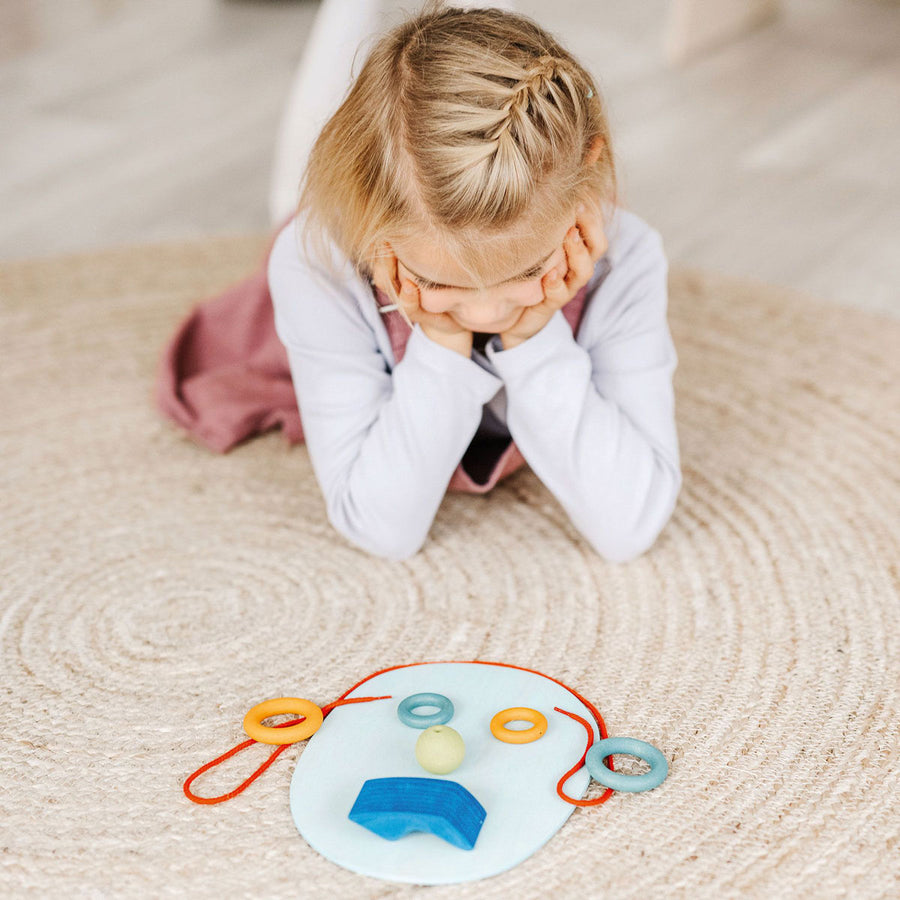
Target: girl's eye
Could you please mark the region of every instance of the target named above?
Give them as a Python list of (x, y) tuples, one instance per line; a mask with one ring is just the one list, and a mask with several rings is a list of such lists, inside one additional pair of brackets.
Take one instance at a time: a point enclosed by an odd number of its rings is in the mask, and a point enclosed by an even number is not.
[[(438, 284), (421, 279), (417, 279), (417, 284), (422, 288), (428, 290), (453, 290), (449, 286)], [(542, 266), (510, 280), (510, 282), (518, 282), (530, 280), (540, 275), (544, 267)]]

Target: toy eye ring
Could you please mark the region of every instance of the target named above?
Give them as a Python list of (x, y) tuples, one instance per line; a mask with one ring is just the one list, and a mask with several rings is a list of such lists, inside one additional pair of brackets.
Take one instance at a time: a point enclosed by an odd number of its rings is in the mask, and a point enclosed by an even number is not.
[[(401, 722), (410, 727), (424, 730), (433, 726), (447, 724), (454, 716), (454, 705), (446, 696), (436, 693), (424, 692), (408, 696), (398, 706), (397, 713)], [(428, 706), (437, 707), (437, 712), (429, 714), (419, 714), (414, 711), (419, 708)]]
[[(254, 706), (244, 717), (243, 726), (249, 737), (258, 742), (275, 745), (284, 745), (299, 742), (312, 736), (322, 724), (324, 716), (320, 707), (308, 700), (300, 698), (283, 697), (268, 700)], [(304, 717), (304, 721), (290, 727), (280, 728), (261, 725), (264, 719), (281, 714), (298, 714)]]
[[(518, 707), (516, 708), (509, 708), (497, 713), (491, 720), (490, 729), (495, 738), (505, 743), (521, 744), (533, 742), (539, 739), (546, 733), (548, 726), (547, 718), (542, 713), (530, 708)], [(511, 721), (523, 721), (533, 723), (529, 729), (515, 730), (505, 727)]]

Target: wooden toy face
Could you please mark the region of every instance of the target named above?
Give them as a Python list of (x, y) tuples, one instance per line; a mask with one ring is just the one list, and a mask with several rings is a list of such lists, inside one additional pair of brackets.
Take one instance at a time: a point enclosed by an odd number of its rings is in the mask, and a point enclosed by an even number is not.
[[(508, 667), (476, 663), (431, 663), (405, 667), (378, 675), (358, 686), (348, 697), (391, 695), (391, 699), (335, 707), (301, 754), (291, 784), (291, 809), (299, 832), (315, 850), (347, 869), (393, 881), (433, 884), (469, 881), (499, 873), (527, 858), (553, 836), (575, 808), (556, 794), (557, 780), (580, 759), (587, 743), (583, 725), (553, 710), (557, 706), (593, 722), (590, 711), (568, 690), (544, 676)], [(473, 849), (463, 850), (432, 833), (418, 832), (390, 841), (347, 818), (366, 780), (396, 777), (439, 778), (461, 784), (484, 808), (486, 815)], [(422, 732), (399, 721), (396, 708), (405, 697), (424, 692), (443, 694), (454, 704), (454, 717), (445, 724), (459, 732), (465, 743), (465, 756), (460, 766), (445, 776), (423, 771), (415, 759), (415, 744)], [(547, 733), (528, 744), (503, 743), (491, 734), (490, 721), (496, 713), (511, 707), (529, 707), (542, 713), (548, 721)], [(565, 783), (568, 795), (582, 798), (591, 778), (583, 767)]]

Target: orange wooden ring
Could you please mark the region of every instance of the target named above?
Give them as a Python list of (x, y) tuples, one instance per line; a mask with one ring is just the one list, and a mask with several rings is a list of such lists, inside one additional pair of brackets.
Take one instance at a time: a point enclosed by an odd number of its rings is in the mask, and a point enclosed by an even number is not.
[[(255, 706), (244, 716), (243, 727), (250, 738), (259, 742), (272, 745), (285, 745), (305, 740), (314, 734), (322, 724), (324, 717), (322, 709), (307, 699), (284, 697), (267, 700)], [(289, 727), (269, 727), (261, 724), (264, 719), (278, 714), (298, 714), (305, 717), (305, 721)]]
[[(543, 736), (548, 727), (547, 719), (539, 712), (531, 708), (518, 707), (506, 709), (496, 714), (491, 720), (490, 727), (492, 734), (501, 741), (508, 743), (520, 744), (532, 742)], [(531, 728), (520, 730), (513, 730), (505, 727), (510, 721), (525, 721), (533, 723)]]

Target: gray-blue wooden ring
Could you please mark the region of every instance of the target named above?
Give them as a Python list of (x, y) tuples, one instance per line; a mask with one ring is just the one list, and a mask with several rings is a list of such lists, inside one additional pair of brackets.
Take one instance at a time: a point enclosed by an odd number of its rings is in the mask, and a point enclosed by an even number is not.
[[(399, 704), (397, 712), (400, 721), (411, 727), (419, 729), (426, 729), (433, 726), (445, 724), (451, 720), (454, 714), (454, 707), (451, 701), (444, 695), (424, 692), (412, 695), (406, 698)], [(418, 714), (413, 710), (428, 706), (438, 707), (438, 711), (429, 715)]]
[[(623, 792), (638, 792), (653, 789), (664, 781), (668, 772), (668, 764), (662, 752), (650, 744), (633, 738), (623, 737), (614, 737), (597, 741), (586, 754), (585, 763), (592, 778), (606, 787)], [(629, 775), (611, 771), (602, 760), (615, 754), (624, 754), (636, 756), (650, 764), (650, 771), (641, 775)]]

